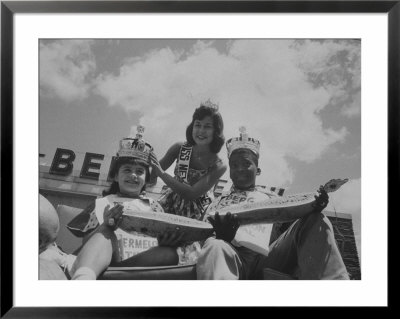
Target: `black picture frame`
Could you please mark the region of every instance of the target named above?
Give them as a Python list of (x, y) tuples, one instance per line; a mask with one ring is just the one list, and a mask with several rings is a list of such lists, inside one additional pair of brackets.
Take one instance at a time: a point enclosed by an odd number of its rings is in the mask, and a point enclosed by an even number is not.
[[(73, 307), (64, 308), (32, 307), (14, 307), (13, 300), (13, 231), (13, 132), (13, 19), (15, 13), (104, 13), (143, 12), (178, 13), (204, 12), (208, 13), (239, 12), (253, 13), (257, 12), (276, 13), (388, 13), (388, 109), (389, 113), (388, 122), (388, 190), (388, 219), (390, 211), (395, 210), (395, 187), (399, 179), (399, 138), (400, 72), (400, 1), (365, 1), (358, 1), (1, 1), (1, 190), (1, 276), (0, 280), (1, 294), (1, 317), (8, 318), (129, 318), (137, 317), (174, 318), (188, 314), (187, 309), (181, 307), (159, 308), (134, 308), (128, 307), (120, 308), (108, 307), (104, 308), (96, 307), (89, 308)], [(223, 315), (225, 309), (219, 308), (212, 311), (206, 310), (214, 315)]]

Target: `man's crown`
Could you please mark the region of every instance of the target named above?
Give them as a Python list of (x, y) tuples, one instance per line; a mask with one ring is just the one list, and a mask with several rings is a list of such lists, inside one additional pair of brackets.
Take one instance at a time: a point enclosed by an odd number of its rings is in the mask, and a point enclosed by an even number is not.
[(150, 154), (153, 150), (153, 147), (148, 143), (143, 140), (144, 127), (140, 125), (136, 127), (137, 129), (136, 137), (132, 137), (124, 138), (120, 141), (119, 145), (119, 149), (117, 153), (117, 157), (130, 157), (138, 159), (150, 164)]
[(230, 138), (232, 139), (227, 140), (226, 145), (228, 154), (228, 158), (229, 158), (234, 150), (241, 149), (248, 149), (252, 151), (258, 156), (259, 156), (260, 145), (259, 141), (253, 138), (248, 137), (245, 126), (241, 126), (239, 129), (240, 133), (240, 137)]

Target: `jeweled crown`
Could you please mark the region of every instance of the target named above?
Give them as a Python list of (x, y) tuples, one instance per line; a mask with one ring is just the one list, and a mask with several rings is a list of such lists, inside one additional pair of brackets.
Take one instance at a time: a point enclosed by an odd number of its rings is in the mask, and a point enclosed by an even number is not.
[(226, 143), (226, 146), (228, 154), (228, 158), (231, 156), (232, 152), (238, 149), (248, 149), (252, 151), (259, 157), (260, 143), (257, 139), (249, 137), (244, 126), (239, 127), (240, 135), (241, 136), (237, 137), (228, 139)]
[(117, 153), (117, 157), (131, 157), (136, 158), (150, 164), (150, 154), (153, 150), (153, 148), (150, 144), (143, 140), (144, 128), (143, 126), (139, 125), (137, 129), (136, 137), (130, 137), (124, 138), (120, 141), (119, 145), (119, 149)]
[(219, 105), (215, 103), (213, 103), (209, 98), (208, 100), (200, 103), (200, 106), (204, 106), (214, 109), (218, 111), (219, 107)]

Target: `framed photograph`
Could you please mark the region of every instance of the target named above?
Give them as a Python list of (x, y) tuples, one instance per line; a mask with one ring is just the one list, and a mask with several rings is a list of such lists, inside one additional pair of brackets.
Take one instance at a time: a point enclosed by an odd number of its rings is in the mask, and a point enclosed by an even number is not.
[[(390, 212), (394, 209), (394, 185), (398, 183), (399, 141), (400, 1), (1, 1), (1, 315), (7, 318), (52, 317), (179, 317), (197, 308), (214, 307), (215, 313), (222, 315), (225, 307), (388, 307), (388, 229)], [(61, 223), (56, 242), (63, 254), (74, 257), (82, 241), (65, 228), (74, 215), (108, 190), (113, 180), (112, 169), (116, 153), (122, 150), (121, 138), (143, 136), (151, 144), (158, 159), (166, 158), (176, 142), (189, 140), (186, 130), (192, 120), (193, 113), (202, 104), (218, 109), (223, 119), (224, 141), (239, 136), (249, 136), (259, 155), (256, 188), (276, 196), (314, 192), (331, 179), (346, 180), (341, 189), (329, 195), (329, 201), (324, 211), (332, 226), (337, 246), (350, 280), (306, 280), (283, 273), (264, 272), (264, 280), (197, 280), (192, 268), (176, 277), (136, 278), (119, 273), (126, 281), (106, 272), (100, 281), (40, 280), (38, 260), (39, 210), (38, 193), (46, 197), (58, 212)], [(223, 145), (217, 158), (228, 168), (217, 179), (210, 196), (216, 197), (229, 190), (235, 177), (230, 172), (227, 158), (230, 150)], [(154, 244), (134, 237), (120, 240), (121, 250), (128, 258)], [(165, 180), (160, 178), (146, 189), (146, 196), (156, 200), (168, 190)], [(200, 146), (207, 133), (199, 130), (199, 135), (191, 135)], [(275, 224), (269, 243), (277, 230), (284, 231), (284, 226)], [(176, 172), (172, 164), (164, 170), (172, 177)], [(189, 260), (197, 258), (188, 253), (179, 256)], [(199, 164), (203, 154), (197, 151)]]

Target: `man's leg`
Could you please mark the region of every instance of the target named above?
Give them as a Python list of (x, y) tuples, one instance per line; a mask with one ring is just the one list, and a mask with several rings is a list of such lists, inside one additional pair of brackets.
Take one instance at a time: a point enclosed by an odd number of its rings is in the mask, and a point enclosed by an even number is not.
[(261, 262), (258, 268), (259, 273), (266, 267), (274, 269), (291, 275), (304, 280), (320, 279), (321, 280), (348, 280), (349, 278), (347, 271), (335, 241), (333, 230), (329, 219), (321, 213), (315, 213), (304, 217), (292, 224), (287, 231), (282, 234), (270, 247), (269, 255)]
[(242, 269), (242, 263), (238, 254), (232, 246), (225, 241), (213, 238), (208, 238), (204, 244), (198, 259), (196, 267), (197, 277), (198, 280), (235, 280), (239, 279)]

